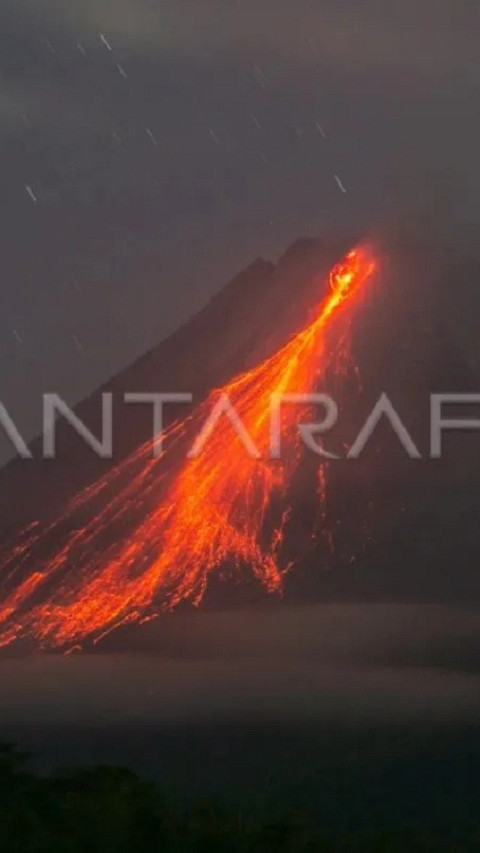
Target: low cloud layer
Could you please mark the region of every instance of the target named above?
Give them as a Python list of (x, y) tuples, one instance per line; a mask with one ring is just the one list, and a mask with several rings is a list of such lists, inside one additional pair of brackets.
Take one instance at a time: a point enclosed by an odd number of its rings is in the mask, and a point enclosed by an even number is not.
[(2, 684), (0, 727), (74, 726), (157, 725), (175, 722), (193, 725), (210, 721), (357, 721), (386, 723), (400, 721), (429, 722), (475, 720), (480, 710), (480, 670), (475, 639), (478, 612), (445, 607), (378, 605), (336, 605), (276, 610), (268, 612), (204, 613), (166, 617), (122, 639), (115, 638), (116, 652), (66, 657), (39, 656), (3, 660), (0, 664)]

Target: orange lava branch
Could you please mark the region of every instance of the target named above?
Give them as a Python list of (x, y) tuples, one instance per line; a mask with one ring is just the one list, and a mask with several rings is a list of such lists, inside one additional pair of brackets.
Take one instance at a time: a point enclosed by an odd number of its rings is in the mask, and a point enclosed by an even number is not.
[[(285, 491), (298, 460), (299, 448), (295, 428), (300, 412), (287, 405), (282, 412), (285, 458), (275, 465), (269, 458), (271, 400), (273, 395), (309, 392), (338, 355), (328, 334), (334, 321), (355, 304), (376, 263), (370, 250), (360, 247), (350, 252), (330, 273), (328, 292), (318, 307), (315, 318), (271, 357), (212, 392), (184, 421), (174, 425), (170, 432), (171, 445), (160, 459), (152, 457), (150, 441), (140, 448), (118, 468), (76, 498), (61, 519), (46, 528), (31, 525), (0, 562), (0, 582), (5, 590), (0, 600), (0, 645), (6, 646), (20, 638), (30, 638), (43, 647), (70, 648), (88, 638), (97, 639), (119, 625), (147, 619), (186, 600), (199, 603), (212, 572), (228, 567), (249, 567), (268, 591), (280, 590), (285, 567), (280, 566), (279, 553), (289, 508), (268, 534), (266, 519), (273, 495)], [(244, 443), (226, 416), (221, 417), (199, 453), (184, 461), (169, 475), (169, 458), (185, 440), (198, 435), (217, 404), (228, 398), (256, 450), (255, 459), (248, 456)], [(72, 527), (79, 509), (92, 511), (90, 523), (68, 535), (62, 532), (68, 524)], [(319, 512), (325, 502), (325, 478), (320, 476)], [(344, 338), (337, 336), (337, 351)]]

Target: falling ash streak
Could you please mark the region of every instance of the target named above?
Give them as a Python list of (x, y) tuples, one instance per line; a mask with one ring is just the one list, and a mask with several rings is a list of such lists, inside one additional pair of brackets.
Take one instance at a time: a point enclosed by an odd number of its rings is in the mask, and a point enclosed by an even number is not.
[(150, 128), (146, 127), (145, 130), (148, 137), (154, 146), (158, 146), (158, 141), (153, 133)]
[(37, 203), (38, 199), (30, 185), (25, 185), (25, 189), (27, 193), (31, 200), (35, 203)]
[(212, 128), (209, 128), (209, 134), (210, 136), (217, 146), (220, 146), (220, 141), (217, 135)]
[(109, 52), (112, 52), (112, 47), (106, 36), (102, 33), (99, 34), (100, 39)]
[[(160, 458), (151, 458), (151, 440), (136, 450), (128, 459), (75, 498), (60, 519), (45, 527), (32, 524), (0, 559), (0, 577), (7, 589), (0, 607), (0, 646), (6, 646), (20, 638), (31, 637), (41, 646), (69, 649), (90, 637), (96, 640), (123, 624), (148, 621), (162, 610), (173, 608), (185, 599), (198, 604), (205, 591), (210, 574), (230, 560), (237, 568), (246, 564), (270, 593), (281, 589), (284, 574), (291, 566), (279, 566), (279, 554), (289, 510), (285, 511), (266, 545), (261, 543), (272, 495), (283, 495), (299, 458), (299, 441), (295, 429), (298, 416), (290, 405), (283, 408), (282, 437), (289, 453), (288, 460), (275, 466), (268, 462), (271, 395), (311, 389), (318, 374), (318, 362), (323, 356), (322, 373), (333, 364), (324, 333), (343, 304), (353, 302), (376, 265), (368, 249), (356, 249), (330, 273), (330, 290), (318, 309), (316, 318), (277, 352), (256, 367), (237, 376), (217, 390), (183, 420), (175, 423), (168, 432), (169, 447)], [(249, 461), (244, 448), (225, 419), (220, 421), (201, 455), (178, 465), (174, 455), (203, 425), (221, 394), (227, 394), (263, 458)], [(67, 535), (63, 530), (88, 508), (94, 514), (88, 524)], [(322, 467), (319, 472), (320, 521), (324, 522), (326, 474)], [(344, 363), (343, 339), (338, 339), (335, 365)], [(173, 463), (173, 473), (165, 470), (164, 458)], [(19, 576), (23, 577), (12, 590), (12, 584)]]

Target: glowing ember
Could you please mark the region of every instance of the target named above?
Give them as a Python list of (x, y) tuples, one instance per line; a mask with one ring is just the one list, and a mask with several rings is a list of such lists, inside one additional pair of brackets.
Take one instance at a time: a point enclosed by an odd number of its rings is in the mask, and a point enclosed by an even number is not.
[[(20, 638), (30, 637), (42, 646), (70, 648), (88, 638), (97, 639), (121, 624), (146, 620), (186, 599), (198, 604), (212, 572), (228, 567), (249, 567), (269, 592), (280, 589), (286, 568), (279, 565), (279, 555), (288, 509), (275, 522), (269, 515), (274, 494), (283, 495), (299, 458), (295, 426), (299, 417), (299, 410), (286, 405), (281, 415), (285, 455), (281, 462), (269, 460), (271, 395), (306, 392), (345, 355), (344, 338), (332, 321), (354, 302), (375, 266), (371, 251), (361, 248), (351, 252), (330, 273), (330, 287), (312, 322), (272, 356), (213, 392), (193, 413), (170, 429), (163, 456), (153, 459), (151, 441), (145, 444), (120, 466), (74, 500), (62, 518), (45, 528), (35, 524), (26, 529), (0, 562), (3, 593), (0, 608), (0, 645), (5, 646)], [(203, 429), (211, 414), (228, 397), (249, 436), (252, 454), (248, 455), (243, 438), (234, 431), (228, 417), (224, 414), (211, 432)], [(201, 450), (190, 458), (180, 457), (182, 447), (190, 447), (194, 437)], [(325, 476), (321, 468), (319, 506), (323, 513), (325, 498)], [(77, 519), (90, 513), (88, 524), (71, 531)]]

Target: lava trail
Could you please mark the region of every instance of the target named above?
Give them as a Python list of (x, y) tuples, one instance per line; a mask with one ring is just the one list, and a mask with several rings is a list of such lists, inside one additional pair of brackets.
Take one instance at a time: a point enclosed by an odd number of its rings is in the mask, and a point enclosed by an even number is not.
[[(283, 459), (270, 460), (272, 395), (307, 392), (349, 354), (345, 332), (351, 312), (376, 265), (372, 250), (362, 247), (352, 250), (331, 272), (327, 291), (311, 322), (273, 355), (212, 392), (191, 414), (168, 429), (161, 457), (152, 455), (152, 441), (146, 442), (123, 463), (74, 499), (62, 517), (49, 525), (31, 524), (0, 554), (0, 646), (6, 646), (22, 638), (29, 638), (42, 647), (72, 648), (88, 639), (95, 640), (122, 624), (146, 620), (186, 599), (198, 604), (212, 572), (226, 567), (249, 567), (268, 591), (280, 590), (287, 566), (280, 566), (279, 551), (289, 510), (285, 507), (274, 523), (269, 515), (273, 497), (284, 495), (298, 461), (300, 450), (297, 437), (298, 408), (286, 404), (282, 410)], [(225, 413), (210, 432), (205, 427), (211, 415), (228, 398), (249, 437), (251, 453)], [(319, 465), (319, 514), (325, 510), (325, 468)], [(186, 452), (195, 443), (198, 452)]]

